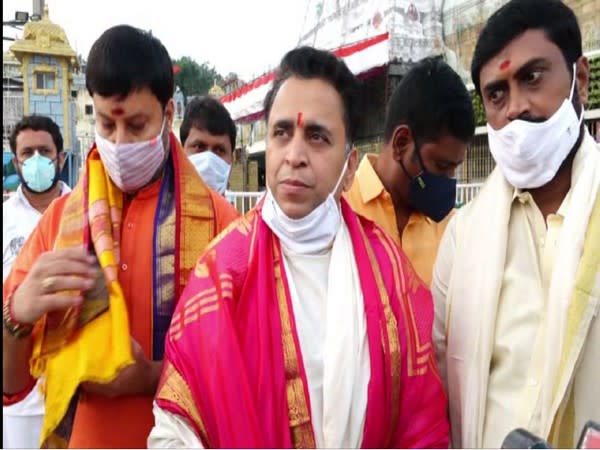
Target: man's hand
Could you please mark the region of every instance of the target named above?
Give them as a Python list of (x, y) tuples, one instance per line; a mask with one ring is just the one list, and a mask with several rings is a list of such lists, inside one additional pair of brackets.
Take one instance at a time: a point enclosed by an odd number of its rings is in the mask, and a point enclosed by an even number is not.
[(87, 382), (81, 384), (81, 387), (84, 392), (100, 395), (112, 398), (125, 395), (133, 395), (137, 394), (150, 395), (154, 395), (156, 391), (161, 371), (162, 362), (155, 362), (147, 359), (140, 345), (132, 337), (131, 341), (132, 347), (132, 354), (135, 362), (121, 371), (113, 381), (107, 384), (103, 384)]
[[(95, 255), (91, 255), (82, 247), (56, 250), (44, 253), (39, 257), (21, 284), (13, 294), (12, 309), (15, 321), (26, 324), (33, 324), (46, 313), (79, 304), (84, 298), (77, 292), (91, 289), (98, 270), (94, 266), (96, 259)], [(75, 293), (67, 293), (63, 291), (75, 291)]]

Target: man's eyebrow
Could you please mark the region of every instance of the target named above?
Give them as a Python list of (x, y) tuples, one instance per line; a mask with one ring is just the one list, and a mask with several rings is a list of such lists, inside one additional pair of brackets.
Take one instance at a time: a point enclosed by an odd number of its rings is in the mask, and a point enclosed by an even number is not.
[(319, 123), (313, 122), (305, 122), (304, 129), (305, 127), (306, 132), (318, 132), (328, 135), (326, 136), (331, 136), (332, 134), (330, 130), (324, 125)]
[[(141, 118), (146, 118), (149, 116), (145, 113), (143, 112), (139, 112), (127, 117), (126, 115), (125, 120), (129, 121), (134, 120)], [(102, 118), (102, 119), (111, 121), (115, 119), (114, 118), (108, 115), (107, 115), (100, 111), (96, 111), (96, 114)]]
[(515, 76), (520, 79), (524, 77), (536, 66), (545, 65), (543, 66), (548, 66), (549, 62), (545, 58), (540, 57), (534, 58), (528, 61), (524, 64), (516, 71)]
[(508, 83), (506, 79), (503, 79), (499, 80), (495, 80), (488, 83), (483, 86), (482, 91), (483, 92), (487, 94), (488, 94), (502, 88), (506, 87)]
[(274, 124), (274, 128), (283, 128), (288, 130), (294, 128), (294, 121), (290, 119), (279, 119), (281, 120), (277, 120)]
[[(514, 76), (519, 79), (521, 79), (525, 77), (529, 71), (531, 71), (534, 66), (543, 65), (547, 66), (549, 63), (547, 59), (542, 57), (537, 57), (529, 60), (525, 63), (516, 71)], [(484, 85), (481, 92), (489, 93), (501, 88), (505, 87), (509, 82), (505, 79), (501, 79), (497, 80), (494, 80)]]
[(436, 159), (437, 163), (453, 166), (458, 166), (464, 162), (464, 159), (461, 159), (461, 160), (457, 162), (443, 158), (438, 158)]

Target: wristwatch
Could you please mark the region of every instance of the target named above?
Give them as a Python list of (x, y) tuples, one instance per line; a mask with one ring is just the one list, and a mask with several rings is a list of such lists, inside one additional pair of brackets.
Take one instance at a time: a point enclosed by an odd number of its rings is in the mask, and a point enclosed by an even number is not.
[(4, 327), (10, 335), (18, 339), (24, 338), (31, 335), (33, 328), (33, 324), (24, 324), (20, 323), (13, 318), (12, 309), (12, 293), (6, 300), (3, 304), (3, 323)]

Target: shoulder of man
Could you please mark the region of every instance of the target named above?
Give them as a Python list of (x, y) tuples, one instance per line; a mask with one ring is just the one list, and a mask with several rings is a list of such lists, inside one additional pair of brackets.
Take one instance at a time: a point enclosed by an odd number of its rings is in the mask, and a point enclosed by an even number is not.
[(240, 217), (238, 210), (221, 195), (213, 190), (209, 190), (209, 191), (216, 220), (216, 232), (218, 233), (227, 228), (230, 223)]

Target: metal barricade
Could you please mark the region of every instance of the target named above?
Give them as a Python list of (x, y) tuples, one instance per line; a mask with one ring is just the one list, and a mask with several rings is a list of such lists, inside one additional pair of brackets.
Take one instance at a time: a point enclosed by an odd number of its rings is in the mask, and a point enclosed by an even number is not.
[[(265, 192), (252, 192), (228, 191), (224, 194), (227, 199), (242, 215), (245, 214), (253, 208), (264, 193)], [(457, 208), (458, 207), (462, 206), (472, 200), (477, 194), (483, 183), (471, 183), (467, 184), (457, 184), (456, 201)]]
[(456, 206), (459, 207), (464, 205), (472, 200), (476, 196), (480, 189), (483, 183), (470, 183), (466, 184), (458, 184), (456, 192)]
[(225, 198), (243, 215), (245, 214), (253, 208), (264, 193), (265, 192), (245, 192), (225, 191)]

